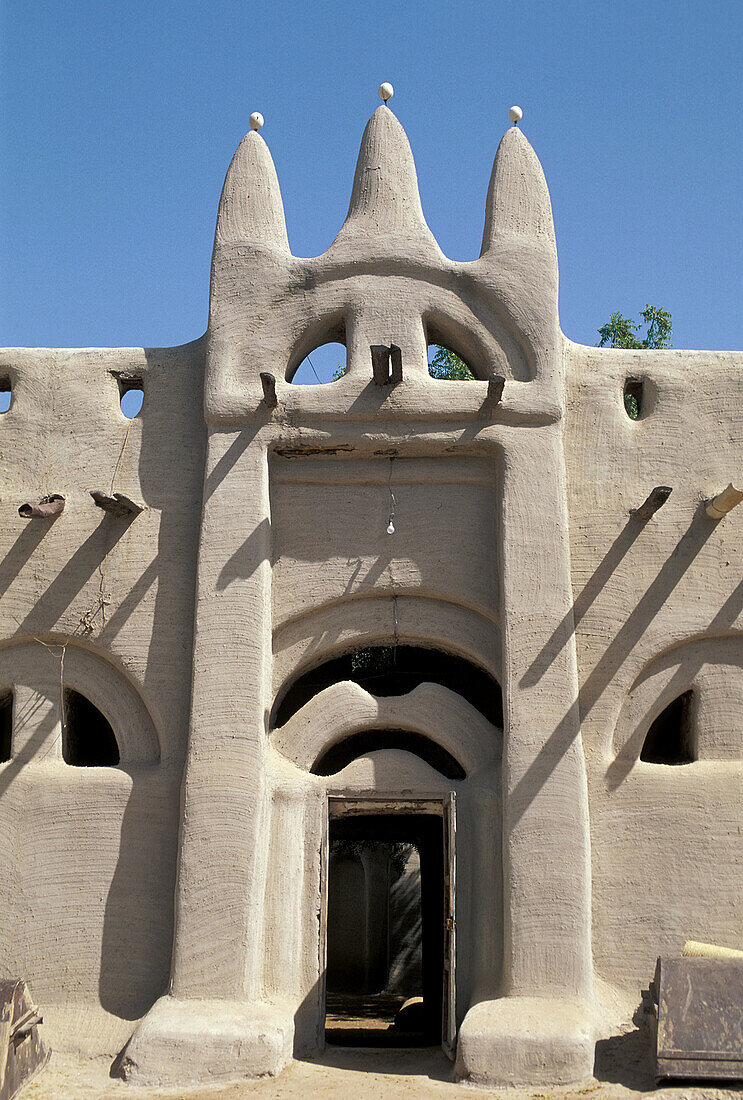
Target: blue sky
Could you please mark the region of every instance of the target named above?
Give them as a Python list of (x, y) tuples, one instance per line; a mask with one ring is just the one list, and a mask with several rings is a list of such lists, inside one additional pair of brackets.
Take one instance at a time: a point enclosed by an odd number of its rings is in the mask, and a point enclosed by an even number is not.
[(555, 214), (561, 277), (561, 327), (570, 338), (590, 345), (612, 309), (636, 316), (648, 301), (672, 311), (675, 347), (743, 349), (743, 2), (734, 0), (493, 2), (257, 2), (6, 0), (2, 10), (2, 294), (0, 300), (0, 345), (177, 345), (199, 336), (206, 327), (209, 268), (215, 215), (224, 174), (253, 110), (260, 110), (280, 179), (293, 251), (304, 256), (326, 250), (345, 217), (359, 143), (382, 79), (396, 86), (392, 107), (406, 129), (416, 158), (425, 215), (444, 252), (460, 260), (478, 256), (491, 163), (513, 102), (525, 110), (522, 126), (545, 167)]

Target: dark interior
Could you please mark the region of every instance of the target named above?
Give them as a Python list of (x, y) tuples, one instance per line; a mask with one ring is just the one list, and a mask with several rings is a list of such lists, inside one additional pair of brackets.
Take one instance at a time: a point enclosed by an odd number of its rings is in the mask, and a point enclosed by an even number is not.
[(658, 715), (651, 725), (646, 736), (641, 753), (640, 759), (645, 762), (669, 765), (680, 765), (693, 762), (696, 758), (691, 717), (691, 709), (693, 692), (690, 690), (677, 697)]
[[(444, 850), (442, 817), (429, 814), (395, 813), (346, 816), (331, 820), (329, 841), (331, 854), (328, 887), (326, 1001), (325, 1039), (328, 1044), (356, 1047), (411, 1047), (441, 1044), (444, 964)], [(370, 884), (360, 871), (365, 849), (379, 867), (386, 845), (393, 860), (414, 850), (419, 862), (420, 872), (409, 875), (405, 887), (405, 925), (392, 919), (390, 904), (394, 884), (400, 881), (393, 868), (389, 877), (380, 876), (372, 906), (369, 902)], [(357, 859), (359, 875), (345, 879), (345, 897), (334, 881), (335, 856)], [(394, 984), (389, 962), (404, 956), (410, 959), (417, 953), (417, 965), (404, 967), (403, 983)], [(369, 917), (363, 934), (356, 918), (363, 907)], [(363, 957), (365, 943), (371, 943), (374, 950)]]
[(0, 763), (9, 761), (11, 756), (12, 722), (12, 708), (13, 698), (11, 692), (0, 693)]
[(446, 749), (422, 734), (404, 730), (374, 729), (353, 734), (336, 743), (324, 752), (312, 766), (311, 773), (325, 776), (337, 773), (355, 759), (370, 752), (386, 749), (395, 749), (407, 751), (419, 757), (447, 778), (460, 781), (466, 777), (465, 770), (452, 754)]
[(117, 741), (111, 725), (102, 713), (83, 695), (71, 689), (66, 689), (64, 693), (64, 714), (62, 744), (63, 759), (70, 765), (83, 767), (96, 766), (115, 766), (119, 764), (120, 756)]
[(380, 697), (405, 695), (424, 682), (438, 683), (461, 695), (495, 726), (503, 727), (502, 695), (500, 685), (491, 675), (465, 658), (435, 649), (408, 645), (388, 645), (361, 648), (325, 662), (299, 676), (278, 698), (274, 711), (273, 727), (281, 727), (308, 701), (331, 684), (346, 680), (353, 681), (372, 694)]

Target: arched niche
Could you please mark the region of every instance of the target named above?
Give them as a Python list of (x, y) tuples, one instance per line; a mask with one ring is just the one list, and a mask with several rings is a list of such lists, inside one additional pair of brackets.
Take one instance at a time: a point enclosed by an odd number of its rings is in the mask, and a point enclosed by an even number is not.
[[(114, 733), (119, 755), (118, 766), (154, 764), (160, 761), (160, 744), (154, 722), (139, 692), (126, 675), (109, 660), (76, 642), (34, 639), (10, 643), (0, 647), (0, 683), (7, 686), (15, 698), (11, 756), (22, 755), (25, 761), (63, 759), (64, 702), (79, 697), (98, 712)], [(34, 736), (35, 713), (41, 721), (60, 730), (46, 745)], [(34, 699), (40, 701), (38, 707), (32, 703)]]
[(291, 350), (285, 374), (286, 381), (292, 382), (299, 367), (307, 357), (319, 348), (327, 344), (337, 344), (346, 346), (346, 318), (342, 312), (335, 311), (316, 318), (306, 327), (295, 341)]
[(120, 751), (116, 734), (111, 724), (102, 713), (85, 695), (70, 688), (63, 688), (62, 729), (62, 757), (66, 764), (79, 767), (116, 767), (120, 762)]
[(645, 736), (640, 754), (641, 762), (670, 766), (675, 766), (693, 763), (696, 758), (696, 742), (693, 719), (693, 709), (694, 693), (691, 689), (679, 695), (669, 703), (651, 723)]
[[(612, 749), (614, 761), (623, 765), (622, 772), (638, 763), (661, 763), (664, 754), (678, 763), (709, 760), (743, 760), (743, 730), (739, 718), (743, 705), (743, 634), (730, 634), (720, 637), (700, 636), (671, 647), (648, 661), (635, 680), (621, 708), (613, 734)], [(666, 741), (666, 749), (658, 743)]]
[(427, 344), (442, 346), (456, 353), (467, 365), (477, 379), (483, 380), (495, 374), (499, 374), (517, 381), (530, 381), (534, 376), (534, 370), (516, 336), (502, 319), (494, 317), (490, 309), (486, 309), (487, 317), (479, 318), (476, 306), (472, 313), (468, 310), (463, 312), (461, 304), (457, 301), (453, 310), (445, 309), (448, 300), (442, 300), (435, 308), (424, 313), (422, 319)]

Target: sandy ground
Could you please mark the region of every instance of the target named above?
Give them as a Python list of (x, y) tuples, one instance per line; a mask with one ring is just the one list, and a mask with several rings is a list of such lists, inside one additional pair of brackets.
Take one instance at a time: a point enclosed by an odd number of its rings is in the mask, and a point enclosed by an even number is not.
[(605, 1041), (597, 1046), (596, 1078), (581, 1087), (555, 1089), (505, 1090), (474, 1089), (453, 1083), (451, 1065), (440, 1050), (358, 1050), (329, 1048), (318, 1060), (295, 1062), (279, 1077), (202, 1088), (173, 1090), (136, 1088), (110, 1077), (110, 1059), (87, 1059), (67, 1054), (54, 1053), (48, 1067), (21, 1092), (21, 1100), (218, 1100), (259, 1100), (306, 1100), (310, 1098), (338, 1100), (387, 1100), (396, 1096), (409, 1100), (421, 1098), (448, 1098), (462, 1100), (462, 1096), (498, 1096), (508, 1100), (634, 1100), (649, 1093), (661, 1100), (719, 1100), (743, 1097), (743, 1085), (721, 1090), (713, 1085), (654, 1087), (649, 1043), (641, 1032), (635, 1030)]

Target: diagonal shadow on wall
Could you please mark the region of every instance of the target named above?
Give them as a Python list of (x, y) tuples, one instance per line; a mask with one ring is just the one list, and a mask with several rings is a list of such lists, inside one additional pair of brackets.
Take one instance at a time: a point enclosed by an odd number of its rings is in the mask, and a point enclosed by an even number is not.
[[(552, 772), (556, 761), (566, 754), (578, 734), (580, 723), (593, 708), (632, 650), (703, 548), (715, 528), (700, 509), (694, 516), (689, 527), (633, 609), (582, 686), (576, 699), (548, 738), (511, 793), (510, 804), (513, 822), (518, 821)], [(610, 574), (605, 557), (596, 572), (602, 571), (606, 582)], [(620, 552), (614, 554), (615, 566), (629, 547), (620, 542)], [(592, 581), (586, 587), (593, 591)], [(630, 519), (628, 526), (637, 522)], [(567, 630), (567, 615), (564, 621)]]

